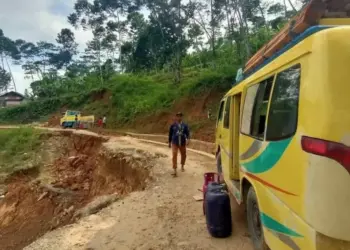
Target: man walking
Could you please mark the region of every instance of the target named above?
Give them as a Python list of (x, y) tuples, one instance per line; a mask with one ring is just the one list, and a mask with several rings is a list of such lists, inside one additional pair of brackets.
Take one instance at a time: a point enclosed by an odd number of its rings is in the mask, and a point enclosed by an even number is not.
[(211, 109), (208, 109), (207, 115), (209, 120), (211, 119)]
[(97, 124), (99, 128), (102, 128), (103, 126), (103, 121), (101, 116), (98, 120)]
[(75, 124), (74, 124), (76, 129), (80, 128), (79, 127), (78, 119), (78, 115), (76, 113), (75, 118)]
[(106, 119), (107, 119), (105, 115), (103, 118), (103, 122), (102, 120), (103, 124), (103, 128), (106, 128)]
[(186, 159), (186, 145), (188, 145), (190, 140), (190, 134), (188, 126), (182, 121), (183, 116), (184, 115), (180, 112), (176, 114), (175, 121), (170, 127), (169, 132), (169, 148), (172, 148), (172, 155), (173, 171), (174, 171), (172, 175), (175, 177), (177, 176), (177, 161), (178, 151), (180, 151), (181, 157), (181, 169), (183, 173)]

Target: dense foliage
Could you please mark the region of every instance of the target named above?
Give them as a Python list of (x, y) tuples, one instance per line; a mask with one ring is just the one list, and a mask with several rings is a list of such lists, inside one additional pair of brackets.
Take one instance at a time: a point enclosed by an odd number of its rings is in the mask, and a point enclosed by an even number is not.
[[(59, 110), (60, 107), (67, 108), (80, 110), (85, 114), (93, 114), (97, 116), (108, 115), (110, 123), (118, 124), (127, 122), (139, 115), (150, 113), (170, 107), (174, 100), (182, 96), (199, 94), (204, 91), (214, 89), (222, 91), (228, 88), (232, 83), (233, 74), (228, 75), (221, 71), (213, 72), (209, 70), (197, 71), (190, 71), (185, 70), (183, 74), (183, 81), (180, 87), (176, 86), (172, 83), (172, 74), (154, 74), (149, 76), (145, 75), (138, 76), (133, 74), (122, 74), (113, 76), (107, 81), (103, 87), (95, 87), (91, 84), (91, 88), (83, 89), (79, 91), (66, 93), (56, 97), (44, 98), (38, 98), (27, 104), (15, 107), (0, 109), (0, 123), (20, 123), (24, 124), (39, 120)], [(94, 81), (94, 77), (91, 76), (92, 80), (88, 78), (87, 84)]]
[[(261, 0), (193, 0), (189, 1), (175, 0), (76, 0), (73, 12), (67, 17), (70, 24), (76, 29), (82, 29), (92, 32), (94, 38), (86, 43), (84, 52), (75, 41), (74, 31), (68, 28), (63, 29), (57, 36), (56, 44), (43, 41), (33, 42), (9, 38), (0, 30), (0, 91), (6, 89), (13, 79), (8, 62), (10, 60), (21, 65), (27, 77), (32, 80), (31, 91), (24, 93), (33, 101), (27, 105), (0, 111), (0, 120), (5, 121), (27, 122), (37, 119), (63, 106), (81, 108), (93, 112), (108, 112), (118, 116), (121, 121), (126, 121), (138, 114), (161, 109), (170, 105), (175, 98), (185, 94), (195, 94), (204, 89), (220, 88), (228, 88), (233, 80), (237, 69), (243, 66), (247, 59), (274, 35), (278, 30), (305, 2), (304, 0), (276, 2)], [(114, 110), (108, 110), (101, 104), (94, 104), (90, 100), (94, 93), (101, 90), (111, 92), (111, 98)]]

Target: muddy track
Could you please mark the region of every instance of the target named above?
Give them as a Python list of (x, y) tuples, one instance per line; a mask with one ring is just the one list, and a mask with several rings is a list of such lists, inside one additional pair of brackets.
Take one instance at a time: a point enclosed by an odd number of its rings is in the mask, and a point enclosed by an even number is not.
[(201, 202), (195, 202), (192, 196), (198, 194), (198, 189), (202, 184), (202, 174), (213, 169), (216, 165), (212, 158), (190, 152), (186, 172), (174, 179), (170, 175), (171, 165), (169, 149), (159, 145), (144, 143), (129, 137), (113, 138), (105, 144), (108, 149), (118, 151), (122, 149), (126, 152), (135, 150), (145, 151), (158, 158), (152, 169), (152, 181), (144, 191), (133, 192), (125, 198), (114, 203), (109, 207), (94, 215), (84, 218), (77, 223), (54, 231), (46, 235), (41, 239), (26, 248), (27, 250), (38, 249), (85, 249), (108, 250), (116, 249), (120, 250), (137, 249), (143, 250), (174, 249), (184, 250), (197, 249), (231, 249), (244, 250), (253, 249), (246, 231), (244, 211), (234, 203), (232, 204), (234, 229), (233, 236), (227, 239), (214, 239), (209, 236), (206, 230), (205, 218), (202, 213)]
[[(123, 168), (118, 180), (128, 184), (127, 196), (113, 203), (96, 214), (89, 215), (73, 223), (49, 232), (24, 249), (29, 250), (39, 249), (76, 250), (90, 249), (103, 250), (126, 250), (130, 249), (151, 250), (164, 249), (168, 250), (177, 249), (186, 250), (227, 249), (248, 250), (253, 249), (247, 232), (244, 211), (234, 203), (232, 203), (233, 220), (233, 235), (226, 239), (215, 239), (210, 237), (206, 229), (205, 218), (202, 212), (202, 203), (194, 201), (193, 195), (199, 195), (198, 188), (202, 186), (203, 173), (215, 170), (215, 162), (212, 156), (199, 154), (190, 151), (185, 173), (180, 173), (179, 178), (172, 178), (170, 174), (171, 170), (171, 153), (169, 149), (158, 143), (150, 143), (129, 137), (113, 137), (102, 145), (110, 155), (103, 158), (112, 159), (114, 155), (116, 160), (101, 161), (101, 165), (110, 166), (103, 168), (111, 179), (115, 178), (114, 166), (123, 166), (134, 159), (138, 159), (144, 163), (137, 166), (142, 169), (148, 161), (149, 176), (148, 181), (140, 186), (140, 180), (144, 178), (141, 170), (139, 178), (126, 178), (122, 176), (136, 175), (128, 168)], [(124, 155), (123, 160), (119, 160), (119, 155)], [(108, 190), (118, 189), (117, 185)], [(94, 190), (100, 190), (97, 186)], [(138, 189), (133, 188), (137, 185)], [(73, 133), (81, 133), (77, 131)]]

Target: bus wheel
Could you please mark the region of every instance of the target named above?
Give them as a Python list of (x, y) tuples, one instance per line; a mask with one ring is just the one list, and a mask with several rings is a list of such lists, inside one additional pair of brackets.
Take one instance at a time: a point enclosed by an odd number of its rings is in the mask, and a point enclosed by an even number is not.
[(66, 127), (66, 123), (64, 121), (61, 126), (65, 129)]
[(250, 187), (249, 191), (248, 191), (246, 203), (247, 209), (247, 214), (248, 230), (251, 236), (251, 238), (253, 242), (254, 248), (257, 250), (267, 250), (269, 249), (265, 242), (263, 231), (263, 229), (260, 217), (260, 213), (257, 199), (256, 194), (253, 187)]

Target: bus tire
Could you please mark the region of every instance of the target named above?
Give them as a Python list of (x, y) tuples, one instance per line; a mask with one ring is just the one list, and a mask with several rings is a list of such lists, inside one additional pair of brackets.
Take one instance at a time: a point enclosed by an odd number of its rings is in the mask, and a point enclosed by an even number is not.
[(246, 201), (247, 211), (247, 218), (248, 230), (255, 249), (258, 250), (269, 250), (269, 248), (266, 243), (265, 241), (262, 224), (261, 221), (260, 212), (258, 202), (255, 191), (253, 187), (250, 187), (248, 192)]
[(66, 127), (66, 123), (64, 122), (60, 125), (65, 129)]

